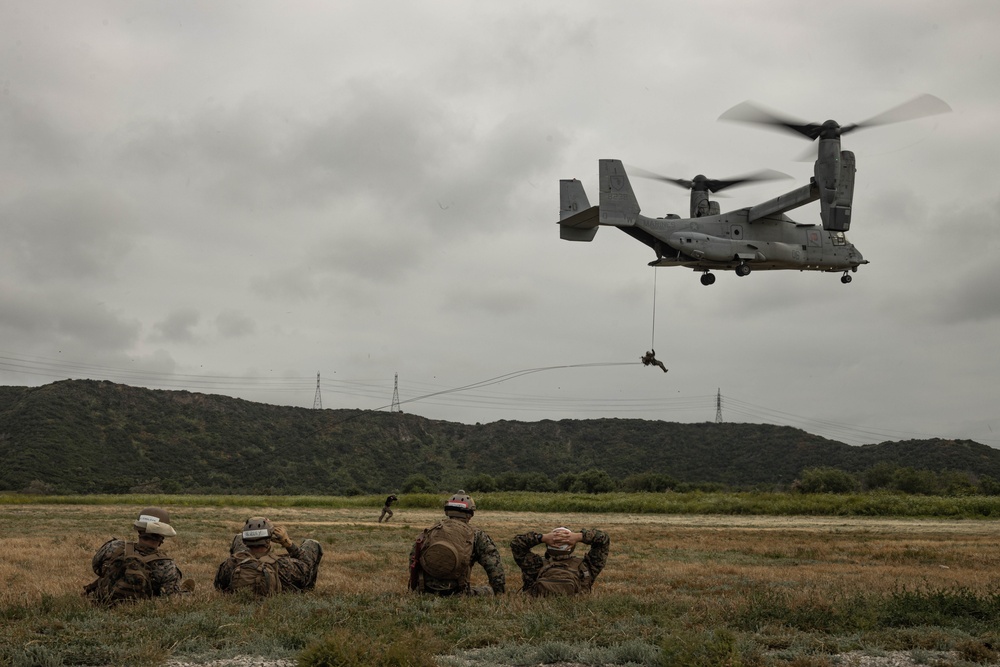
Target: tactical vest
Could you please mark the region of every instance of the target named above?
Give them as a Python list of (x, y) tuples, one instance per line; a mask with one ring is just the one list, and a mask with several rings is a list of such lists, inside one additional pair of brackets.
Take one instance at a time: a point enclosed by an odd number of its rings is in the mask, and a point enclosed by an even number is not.
[(459, 519), (445, 519), (422, 533), (419, 560), (420, 567), (423, 573), (424, 588), (434, 592), (444, 592), (464, 589), (469, 586), (475, 531), (468, 523)]
[(151, 564), (158, 560), (170, 560), (158, 551), (145, 555), (137, 552), (135, 543), (126, 543), (123, 547), (111, 553), (103, 575), (85, 589), (99, 601), (108, 604), (114, 604), (125, 601), (152, 598), (154, 593)]
[(557, 559), (548, 559), (538, 573), (536, 580), (529, 589), (529, 593), (538, 597), (574, 595), (591, 590), (592, 578), (583, 558), (578, 556), (573, 556), (568, 558)]
[(232, 556), (236, 563), (232, 576), (230, 588), (232, 591), (248, 588), (258, 595), (265, 596), (278, 594), (283, 590), (277, 568), (277, 558), (269, 553), (261, 557), (257, 558), (246, 552), (238, 552)]

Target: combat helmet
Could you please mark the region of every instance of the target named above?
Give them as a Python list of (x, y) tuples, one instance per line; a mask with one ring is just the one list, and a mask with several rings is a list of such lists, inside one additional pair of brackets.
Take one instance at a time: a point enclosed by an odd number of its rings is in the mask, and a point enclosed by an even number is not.
[(134, 527), (140, 535), (157, 535), (163, 537), (169, 537), (176, 536), (176, 531), (170, 524), (170, 519), (169, 514), (166, 510), (156, 507), (147, 507), (141, 511), (136, 521), (134, 521)]
[(248, 546), (266, 546), (269, 542), (273, 534), (273, 525), (267, 518), (261, 517), (251, 517), (246, 520), (242, 532), (242, 541)]
[(444, 507), (445, 514), (450, 517), (459, 518), (470, 518), (474, 514), (476, 507), (474, 500), (463, 490), (460, 489), (449, 499), (445, 502)]
[[(549, 558), (558, 559), (568, 557), (575, 550), (575, 544), (571, 545), (567, 544), (562, 544), (558, 545), (546, 545), (546, 556)], [(568, 527), (557, 527), (552, 530), (552, 533), (573, 533)]]

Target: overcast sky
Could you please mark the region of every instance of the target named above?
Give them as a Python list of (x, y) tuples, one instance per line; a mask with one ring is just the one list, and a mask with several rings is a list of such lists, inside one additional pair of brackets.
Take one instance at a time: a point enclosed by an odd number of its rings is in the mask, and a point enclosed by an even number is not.
[[(319, 372), (324, 408), (390, 409), (396, 373), (401, 409), (427, 417), (462, 422), (616, 417), (692, 422), (714, 421), (719, 391), (724, 421), (786, 424), (851, 444), (930, 437), (969, 438), (1000, 448), (1000, 130), (1000, 3), (964, 0), (623, 2), (589, 1), (88, 2), (0, 1), (0, 384), (35, 386), (66, 378), (104, 379), (140, 386), (231, 395), (254, 401), (312, 408)], [(870, 262), (845, 286), (837, 273), (755, 272), (744, 279), (725, 271), (707, 288), (690, 269), (648, 267), (653, 251), (614, 228), (602, 228), (590, 244), (558, 240), (559, 179), (579, 178), (596, 204), (598, 158), (609, 158), (677, 178), (724, 178), (771, 167), (795, 178), (727, 191), (723, 210), (750, 206), (809, 182), (806, 140), (718, 119), (729, 108), (748, 99), (807, 121), (860, 122), (923, 92), (941, 97), (954, 112), (850, 134), (842, 143), (858, 157), (851, 240)], [(644, 214), (688, 213), (687, 191), (633, 177)], [(651, 344), (670, 370), (667, 375), (638, 361)], [(819, 222), (818, 203), (790, 212), (797, 222)]]

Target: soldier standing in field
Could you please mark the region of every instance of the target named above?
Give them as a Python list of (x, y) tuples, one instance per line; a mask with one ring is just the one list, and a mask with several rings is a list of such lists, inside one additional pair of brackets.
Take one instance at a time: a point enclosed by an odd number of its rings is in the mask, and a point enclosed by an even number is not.
[[(434, 526), (425, 530), (418, 536), (410, 553), (409, 564), (410, 575), (409, 589), (417, 592), (446, 596), (457, 594), (472, 595), (485, 595), (502, 594), (505, 589), (505, 576), (499, 552), (491, 538), (483, 531), (468, 524), (476, 509), (475, 503), (462, 489), (444, 503), (445, 518)], [(489, 586), (472, 587), (470, 583), (471, 567), (478, 562), (487, 574)]]
[[(584, 529), (578, 533), (564, 527), (559, 527), (546, 534), (531, 532), (516, 536), (510, 545), (513, 558), (521, 570), (523, 583), (522, 590), (534, 596), (571, 595), (590, 592), (595, 579), (605, 567), (609, 551), (610, 539), (605, 532), (597, 529)], [(577, 543), (590, 544), (587, 554), (581, 557), (573, 554)], [(544, 558), (531, 551), (538, 543), (547, 545)]]
[[(314, 589), (323, 552), (320, 543), (312, 539), (304, 539), (298, 546), (293, 542), (283, 526), (275, 526), (265, 517), (250, 517), (245, 523), (242, 531), (234, 536), (230, 549), (230, 556), (219, 565), (213, 587), (226, 594), (246, 587), (259, 595), (271, 595), (283, 592), (302, 592)], [(275, 553), (271, 542), (278, 542), (286, 551), (285, 555)]]
[(170, 522), (169, 512), (161, 508), (149, 507), (142, 510), (132, 525), (139, 535), (135, 543), (113, 538), (101, 546), (92, 559), (92, 568), (98, 579), (85, 587), (85, 593), (94, 603), (112, 605), (117, 603), (190, 592), (194, 587), (192, 580), (182, 581), (182, 574), (172, 559), (160, 549), (166, 537), (172, 537), (177, 534)]
[(391, 494), (386, 499), (379, 518), (377, 522), (381, 523), (384, 516), (386, 523), (393, 517), (393, 513), (390, 507), (392, 503), (396, 502), (398, 498), (395, 494)]

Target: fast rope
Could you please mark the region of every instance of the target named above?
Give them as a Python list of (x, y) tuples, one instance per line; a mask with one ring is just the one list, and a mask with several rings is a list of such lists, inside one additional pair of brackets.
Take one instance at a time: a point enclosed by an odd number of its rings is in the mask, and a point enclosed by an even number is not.
[[(622, 366), (631, 366), (636, 362), (596, 362), (591, 363), (549, 366), (524, 369), (508, 373), (484, 380), (461, 386), (429, 393), (399, 402), (400, 405), (442, 395), (470, 390), (489, 386), (497, 384), (526, 375), (542, 372), (564, 369)], [(361, 410), (356, 414), (331, 423), (329, 426), (337, 425), (358, 418), (369, 412), (384, 410), (392, 406), (387, 405), (371, 410)]]
[(655, 349), (655, 331), (656, 309), (656, 278), (657, 274), (656, 267), (654, 267), (653, 295), (652, 314), (651, 349)]

